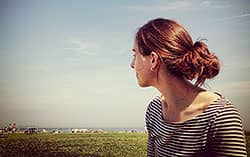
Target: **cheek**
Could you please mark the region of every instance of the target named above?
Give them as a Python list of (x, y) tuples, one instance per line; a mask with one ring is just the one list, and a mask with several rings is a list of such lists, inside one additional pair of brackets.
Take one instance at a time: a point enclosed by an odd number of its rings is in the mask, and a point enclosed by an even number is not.
[(137, 59), (136, 58), (134, 63), (136, 71), (143, 71), (145, 67), (145, 63), (141, 60)]

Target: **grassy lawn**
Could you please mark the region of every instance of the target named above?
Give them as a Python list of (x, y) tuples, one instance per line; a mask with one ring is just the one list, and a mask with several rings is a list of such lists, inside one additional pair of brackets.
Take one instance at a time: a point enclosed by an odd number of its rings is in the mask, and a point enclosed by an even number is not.
[(118, 157), (135, 157), (146, 156), (146, 134), (142, 133), (85, 133), (77, 134), (65, 133), (57, 134), (39, 133), (31, 135), (19, 134), (6, 135), (0, 138), (0, 156), (9, 156), (13, 157), (20, 156), (34, 156), (38, 157), (47, 156), (75, 156), (94, 157), (105, 156), (110, 157), (114, 156)]
[[(77, 134), (65, 133), (55, 134), (45, 133), (41, 133), (30, 135), (21, 134), (15, 133), (17, 134), (12, 134), (1, 136), (0, 141), (0, 157), (6, 157), (4, 156), (13, 157), (26, 157), (33, 156), (37, 157), (48, 156), (56, 156), (60, 157), (67, 156), (100, 157), (146, 157), (146, 145), (147, 135), (143, 133), (81, 133)], [(247, 136), (247, 149), (250, 150), (250, 136)], [(248, 150), (248, 156), (250, 157), (250, 153)]]

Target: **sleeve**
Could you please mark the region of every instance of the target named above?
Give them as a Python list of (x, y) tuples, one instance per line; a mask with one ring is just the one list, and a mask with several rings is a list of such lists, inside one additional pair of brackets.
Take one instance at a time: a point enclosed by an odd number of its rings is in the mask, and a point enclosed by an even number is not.
[(147, 150), (147, 155), (148, 157), (152, 157), (156, 156), (154, 154), (154, 141), (152, 135), (152, 125), (150, 113), (150, 109), (151, 105), (150, 107), (151, 102), (148, 106), (146, 113), (145, 119), (146, 123), (146, 127), (148, 135)]
[(247, 156), (246, 149), (246, 144), (245, 137), (239, 112), (238, 111), (234, 106), (233, 104), (227, 104), (219, 111), (217, 116), (212, 127), (213, 134), (213, 138), (211, 146), (212, 152), (215, 156), (230, 156), (235, 157), (233, 156), (241, 157), (245, 157)]

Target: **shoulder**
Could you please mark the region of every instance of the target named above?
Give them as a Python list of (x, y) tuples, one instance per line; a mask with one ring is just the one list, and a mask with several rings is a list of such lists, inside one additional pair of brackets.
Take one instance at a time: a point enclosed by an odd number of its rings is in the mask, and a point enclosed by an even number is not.
[(215, 100), (211, 103), (210, 102), (208, 108), (210, 108), (215, 111), (217, 111), (218, 115), (220, 113), (226, 112), (231, 110), (235, 111), (238, 111), (233, 103), (230, 103), (232, 102), (220, 93), (216, 92), (207, 92), (211, 96), (207, 96), (212, 99), (217, 99)]
[(160, 115), (161, 115), (162, 108), (161, 103), (160, 97), (158, 96), (156, 96), (156, 97), (150, 100), (147, 106), (146, 113), (146, 120), (153, 118), (151, 117), (156, 117)]
[(226, 98), (222, 96), (218, 101), (213, 104), (214, 111), (215, 109), (217, 113), (216, 116), (215, 121), (215, 125), (219, 126), (223, 126), (229, 124), (231, 125), (236, 124), (242, 126), (241, 117), (239, 112), (236, 106), (232, 103)]
[(230, 101), (226, 98), (222, 96), (221, 97), (221, 98), (214, 103), (215, 105), (213, 106), (217, 109), (218, 113), (218, 117), (219, 115), (230, 114), (235, 114), (239, 115), (239, 112), (235, 105)]
[(147, 107), (147, 112), (152, 112), (153, 110), (157, 110), (161, 109), (161, 103), (160, 96), (156, 96), (156, 97), (150, 100)]

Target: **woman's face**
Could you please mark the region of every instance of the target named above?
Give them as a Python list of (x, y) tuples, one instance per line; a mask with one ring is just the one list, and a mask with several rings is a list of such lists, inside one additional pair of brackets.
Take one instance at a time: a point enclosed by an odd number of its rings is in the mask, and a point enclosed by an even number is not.
[(130, 63), (131, 68), (135, 69), (136, 75), (138, 82), (138, 83), (141, 87), (145, 87), (150, 86), (152, 85), (152, 81), (154, 77), (153, 72), (149, 69), (151, 69), (151, 61), (150, 56), (144, 56), (140, 53), (137, 42), (136, 43), (136, 39), (134, 43), (133, 54), (134, 52), (133, 57), (131, 64)]

